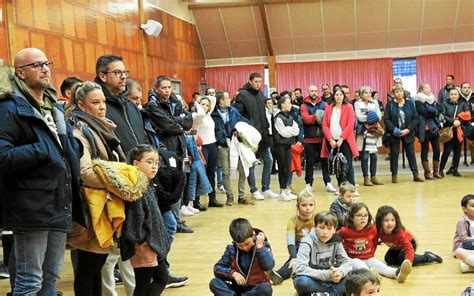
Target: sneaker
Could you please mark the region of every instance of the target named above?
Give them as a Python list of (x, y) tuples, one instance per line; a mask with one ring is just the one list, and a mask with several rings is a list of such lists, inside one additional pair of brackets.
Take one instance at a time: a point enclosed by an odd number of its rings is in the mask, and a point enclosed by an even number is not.
[(225, 189), (223, 185), (219, 185), (221, 186), (218, 186), (218, 189), (220, 193), (225, 193)]
[(194, 212), (190, 210), (184, 205), (180, 208), (180, 211), (179, 211), (181, 215), (188, 216), (193, 216), (194, 214)]
[(6, 279), (10, 277), (9, 273), (8, 268), (3, 262), (0, 262), (0, 279)]
[(429, 262), (433, 262), (442, 263), (443, 261), (443, 260), (439, 255), (434, 252), (430, 250), (426, 250), (424, 256), (428, 258)]
[(238, 198), (238, 204), (249, 205), (254, 205), (255, 203), (254, 201), (248, 198)]
[(268, 198), (278, 198), (279, 196), (279, 195), (273, 192), (269, 189), (270, 190), (267, 190), (262, 193), (263, 197)]
[(257, 200), (264, 200), (265, 197), (263, 196), (261, 192), (257, 190), (258, 191), (256, 191), (252, 193), (252, 197), (256, 199)]
[(327, 183), (325, 187), (326, 191), (329, 192), (336, 192), (337, 190), (331, 183)]
[(405, 259), (402, 264), (397, 270), (397, 276), (396, 278), (399, 283), (404, 283), (412, 269), (412, 262), (407, 259)]
[(184, 276), (181, 277), (170, 274), (169, 276), (167, 286), (166, 284), (165, 288), (175, 288), (183, 286), (187, 284), (188, 282), (188, 277)]
[(282, 192), (279, 196), (278, 200), (281, 201), (290, 201), (292, 200), (290, 196), (288, 195), (286, 191), (282, 191)]
[(114, 269), (114, 276), (115, 284), (118, 285), (123, 285), (123, 281), (120, 271), (118, 269)]
[(276, 272), (277, 271), (271, 270), (269, 274), (269, 276), (273, 284), (274, 285), (278, 285), (282, 283), (283, 282), (283, 278)]
[(358, 190), (355, 190), (353, 194), (353, 196), (357, 197), (360, 196), (360, 192), (359, 194)]
[(184, 221), (179, 221), (177, 224), (177, 228), (176, 232), (179, 233), (194, 233), (194, 230), (188, 226), (186, 225)]
[(188, 205), (186, 208), (191, 212), (195, 214), (200, 212), (200, 210), (196, 208), (192, 207), (194, 206)]
[(464, 262), (460, 262), (460, 264), (459, 268), (461, 273), (465, 273), (474, 272), (474, 267), (469, 265)]
[(294, 194), (290, 191), (292, 190), (287, 189), (286, 194), (289, 196), (290, 200), (295, 200), (297, 199), (297, 195)]

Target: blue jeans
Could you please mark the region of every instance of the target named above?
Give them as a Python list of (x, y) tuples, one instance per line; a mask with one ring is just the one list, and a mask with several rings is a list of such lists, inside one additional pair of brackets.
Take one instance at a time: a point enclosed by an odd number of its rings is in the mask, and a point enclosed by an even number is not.
[(343, 295), (346, 291), (344, 286), (345, 278), (341, 279), (340, 283), (336, 283), (328, 281), (324, 281), (316, 280), (310, 277), (306, 276), (297, 276), (294, 280), (294, 286), (299, 295), (309, 295), (314, 292), (327, 292), (331, 295)]
[(67, 235), (65, 232), (51, 231), (31, 231), (29, 232), (14, 232), (14, 262), (16, 271), (15, 280), (15, 285), (13, 291), (13, 295), (26, 295), (57, 296), (56, 283), (60, 278), (60, 273), (63, 263)]
[(170, 243), (171, 244), (173, 240), (176, 233), (177, 227), (177, 221), (172, 211), (171, 210), (169, 211), (163, 212), (162, 215), (166, 228), (166, 229)]
[(224, 186), (223, 176), (223, 172), (221, 160), (220, 154), (218, 154), (217, 161), (216, 169), (217, 181), (218, 187)]
[(272, 288), (270, 283), (262, 283), (252, 287), (243, 286), (239, 286), (234, 283), (230, 283), (223, 280), (219, 278), (213, 278), (210, 283), (209, 287), (211, 291), (214, 295), (223, 296), (235, 296), (233, 295), (249, 296), (253, 295), (258, 296), (272, 296)]
[[(264, 149), (259, 151), (261, 157), (263, 161), (262, 180), (261, 182), (262, 186), (262, 192), (266, 191), (270, 189), (271, 169), (273, 161), (272, 155), (270, 147)], [(255, 176), (255, 165), (250, 168), (249, 173), (247, 180), (249, 184), (251, 193), (253, 193), (257, 191)]]

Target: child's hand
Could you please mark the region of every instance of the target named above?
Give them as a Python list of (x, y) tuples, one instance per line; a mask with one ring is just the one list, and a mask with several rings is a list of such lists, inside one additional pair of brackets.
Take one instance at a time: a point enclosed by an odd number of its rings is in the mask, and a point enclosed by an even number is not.
[(342, 273), (340, 269), (339, 268), (331, 267), (331, 275), (330, 279), (335, 283), (338, 283), (342, 278)]
[(260, 232), (256, 237), (256, 247), (258, 248), (262, 248), (264, 244), (265, 236), (266, 235), (262, 232)]
[(242, 286), (246, 285), (246, 281), (244, 277), (239, 273), (238, 272), (234, 272), (232, 275), (233, 278), (237, 284), (237, 285)]
[(296, 265), (296, 259), (291, 259), (289, 263), (289, 268), (293, 270), (295, 269)]

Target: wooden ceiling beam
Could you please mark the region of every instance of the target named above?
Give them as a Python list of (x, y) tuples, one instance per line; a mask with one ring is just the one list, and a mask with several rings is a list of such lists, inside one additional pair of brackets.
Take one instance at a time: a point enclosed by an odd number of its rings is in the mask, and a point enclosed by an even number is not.
[(188, 4), (188, 8), (192, 10), (201, 9), (225, 8), (226, 8), (247, 7), (257, 5), (255, 1), (250, 1), (248, 2), (233, 2), (213, 3), (192, 3), (192, 2)]
[(266, 40), (266, 42), (268, 50), (268, 55), (270, 56), (274, 56), (274, 51), (271, 40), (267, 16), (264, 3), (264, 0), (258, 0), (258, 5), (262, 22)]

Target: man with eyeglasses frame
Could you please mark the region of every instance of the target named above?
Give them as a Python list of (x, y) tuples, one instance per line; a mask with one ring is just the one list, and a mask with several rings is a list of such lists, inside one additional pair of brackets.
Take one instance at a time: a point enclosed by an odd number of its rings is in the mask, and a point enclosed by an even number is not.
[(122, 57), (114, 55), (103, 55), (98, 58), (96, 64), (96, 73), (95, 82), (101, 85), (103, 91), (106, 98), (107, 111), (106, 112), (106, 117), (114, 122), (117, 126), (115, 133), (121, 142), (122, 148), (126, 155), (128, 152), (139, 144), (145, 144), (147, 142), (142, 119), (140, 112), (135, 104), (128, 99), (128, 90), (126, 87), (126, 81), (129, 76), (129, 71), (126, 70)]
[(57, 295), (56, 285), (62, 268), (67, 234), (71, 229), (72, 205), (74, 199), (79, 201), (79, 147), (73, 136), (72, 129), (64, 117), (62, 106), (57, 103), (57, 92), (51, 85), (51, 73), (52, 63), (41, 50), (34, 48), (25, 48), (16, 53), (14, 61), (14, 72), (4, 79), (0, 79), (0, 116), (2, 120), (0, 127), (0, 185), (3, 228), (14, 232), (14, 251), (9, 261), (13, 295)]
[[(106, 98), (106, 117), (114, 122), (117, 127), (114, 132), (119, 139), (120, 143), (125, 155), (139, 144), (147, 144), (147, 139), (142, 118), (138, 108), (129, 98), (126, 83), (130, 73), (126, 69), (121, 56), (108, 54), (98, 57), (96, 64), (96, 73), (95, 82), (101, 85), (104, 94)], [(103, 295), (117, 295), (115, 290), (114, 267), (118, 262), (127, 295), (132, 294), (135, 286), (134, 273), (129, 261), (122, 261), (120, 258), (120, 253), (118, 249), (114, 249), (109, 255), (107, 260), (102, 269), (102, 291)]]

